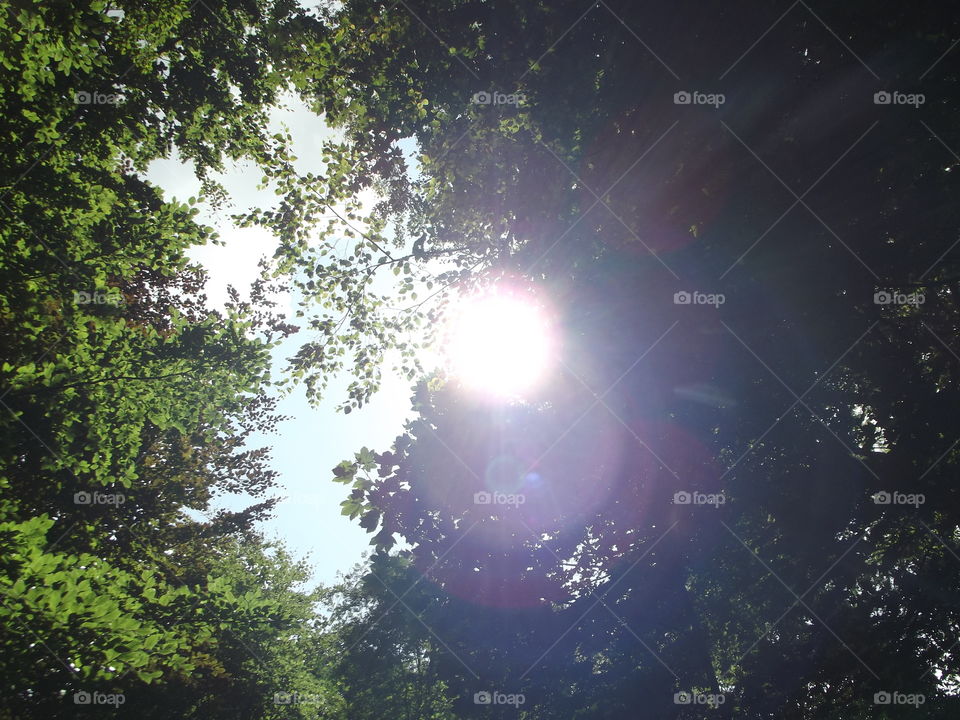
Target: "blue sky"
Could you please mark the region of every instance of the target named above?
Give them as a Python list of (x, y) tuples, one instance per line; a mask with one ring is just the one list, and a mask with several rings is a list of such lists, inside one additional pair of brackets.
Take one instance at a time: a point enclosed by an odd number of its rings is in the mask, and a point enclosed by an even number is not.
[[(383, 387), (368, 405), (346, 416), (334, 409), (346, 396), (349, 376), (332, 378), (323, 404), (311, 408), (301, 389), (282, 399), (277, 412), (292, 418), (280, 424), (276, 433), (253, 437), (251, 446), (272, 446), (273, 466), (280, 474), (275, 494), (285, 498), (275, 509), (274, 517), (261, 527), (267, 535), (282, 538), (297, 556), (309, 556), (316, 582), (333, 583), (338, 572), (349, 570), (369, 547), (370, 535), (340, 513), (339, 503), (346, 497), (344, 486), (332, 482), (332, 467), (364, 446), (377, 450), (388, 449), (410, 415), (410, 383), (391, 374), (385, 366)], [(235, 228), (228, 216), (251, 206), (270, 206), (277, 200), (272, 191), (255, 189), (262, 174), (251, 166), (240, 164), (220, 176), (235, 206), (216, 213), (202, 205), (199, 221), (215, 227), (225, 245), (196, 247), (188, 254), (211, 274), (206, 291), (212, 306), (219, 307), (225, 302), (228, 283), (245, 296), (256, 277), (259, 257), (271, 254), (276, 244), (269, 232), (258, 228)], [(321, 143), (335, 134), (319, 118), (298, 102), (290, 99), (288, 108), (274, 111), (273, 120), (291, 129), (298, 170), (320, 172)], [(167, 196), (183, 201), (201, 191), (192, 169), (175, 157), (152, 164), (147, 178), (162, 188)], [(279, 372), (301, 338), (294, 336), (290, 342), (273, 350), (274, 374)], [(238, 508), (250, 504), (247, 497), (220, 498), (216, 506)], [(291, 297), (277, 297), (282, 306), (291, 311)]]

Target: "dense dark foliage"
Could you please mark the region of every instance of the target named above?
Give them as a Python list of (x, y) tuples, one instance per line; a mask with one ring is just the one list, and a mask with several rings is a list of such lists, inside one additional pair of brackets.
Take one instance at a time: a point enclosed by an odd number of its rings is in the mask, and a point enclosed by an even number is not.
[[(956, 103), (955, 17), (939, 5), (830, 8), (685, 4), (648, 8), (628, 4), (425, 3), (392, 9), (356, 3), (349, 12), (356, 26), (397, 23), (405, 41), (382, 35), (383, 49), (369, 54), (375, 77), (391, 78), (365, 106), (383, 142), (413, 133), (423, 149), (423, 179), (412, 197), (431, 246), (496, 246), (483, 281), (532, 287), (554, 302), (567, 339), (561, 379), (535, 404), (495, 412), (459, 392), (456, 383), (421, 389), (420, 415), (391, 451), (337, 471), (355, 489), (344, 510), (361, 517), (383, 551), (400, 538), (412, 546), (413, 563), (444, 592), (425, 620), (443, 639), (448, 686), (463, 700), (481, 685), (525, 691), (529, 717), (628, 717), (641, 708), (652, 716), (703, 711), (673, 704), (678, 690), (725, 694), (717, 714), (732, 717), (872, 717), (912, 712), (947, 717), (956, 692), (957, 592), (957, 328)], [(473, 503), (505, 458), (512, 463), (508, 489), (527, 497), (518, 509)], [(923, 707), (874, 705), (874, 694), (894, 690), (925, 695)], [(719, 508), (674, 503), (677, 491), (723, 494)], [(467, 626), (451, 622), (463, 598), (490, 607)], [(483, 92), (523, 95), (519, 105), (471, 102)], [(425, 98), (423, 119), (399, 111), (414, 91)], [(722, 302), (677, 304), (677, 292), (722, 296)], [(684, 91), (724, 97), (712, 105), (682, 103)], [(465, 702), (463, 717), (489, 712)], [(894, 493), (892, 505), (875, 502), (876, 493)], [(923, 504), (896, 504), (913, 493)]]

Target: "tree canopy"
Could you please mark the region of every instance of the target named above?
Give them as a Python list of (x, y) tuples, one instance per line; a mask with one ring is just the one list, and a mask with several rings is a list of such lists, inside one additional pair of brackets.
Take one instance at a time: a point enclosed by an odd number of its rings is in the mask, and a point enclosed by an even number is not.
[[(288, 0), (209, 0), (158, 5), (90, 0), (74, 4), (5, 2), (0, 18), (1, 142), (0, 223), (0, 547), (2, 718), (71, 717), (92, 708), (120, 717), (528, 718), (537, 720), (634, 717), (852, 718), (956, 716), (960, 619), (958, 254), (957, 15), (945, 4), (673, 3), (352, 2), (309, 9)], [(371, 534), (372, 557), (333, 587), (307, 589), (309, 567), (256, 529), (276, 504), (277, 474), (251, 435), (277, 427), (276, 398), (299, 387), (319, 401), (338, 372), (351, 376), (343, 412), (366, 405), (392, 361), (411, 383), (416, 414), (390, 448), (360, 449), (332, 471), (346, 490), (343, 512)], [(464, 392), (458, 378), (424, 365), (422, 350), (437, 339), (452, 298), (499, 286), (547, 299), (562, 339), (554, 382), (532, 401), (494, 404)], [(254, 167), (277, 202), (231, 215), (236, 225), (265, 227), (276, 240), (251, 295), (212, 310), (189, 248), (221, 240), (197, 219), (199, 202), (228, 213), (231, 200), (217, 178), (236, 161)], [(270, 112), (295, 97), (337, 131), (307, 173), (295, 161), (290, 134), (270, 128)], [(152, 161), (176, 157), (191, 165), (203, 195), (180, 203), (145, 178)], [(292, 288), (300, 306), (288, 320), (269, 300), (275, 287)], [(255, 499), (245, 510), (214, 511), (213, 498), (233, 492)], [(289, 338), (298, 343), (287, 367), (271, 368), (269, 352)], [(478, 502), (477, 492), (522, 496), (523, 503)]]

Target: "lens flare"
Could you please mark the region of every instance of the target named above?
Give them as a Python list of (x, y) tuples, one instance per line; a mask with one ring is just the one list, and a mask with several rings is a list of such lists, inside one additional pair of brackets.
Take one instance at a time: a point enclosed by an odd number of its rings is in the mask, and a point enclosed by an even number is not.
[(500, 399), (521, 397), (535, 389), (547, 376), (555, 355), (555, 347), (549, 319), (543, 308), (529, 298), (503, 291), (493, 291), (463, 300), (453, 313), (447, 328), (445, 348), (448, 371), (466, 388)]

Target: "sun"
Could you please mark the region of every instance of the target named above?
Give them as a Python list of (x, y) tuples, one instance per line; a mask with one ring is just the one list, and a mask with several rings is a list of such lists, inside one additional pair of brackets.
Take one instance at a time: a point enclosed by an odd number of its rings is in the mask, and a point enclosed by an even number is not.
[(448, 372), (466, 388), (496, 398), (522, 398), (537, 388), (548, 376), (556, 351), (553, 330), (546, 310), (531, 297), (523, 293), (495, 289), (461, 300), (453, 310), (447, 323), (444, 346)]

